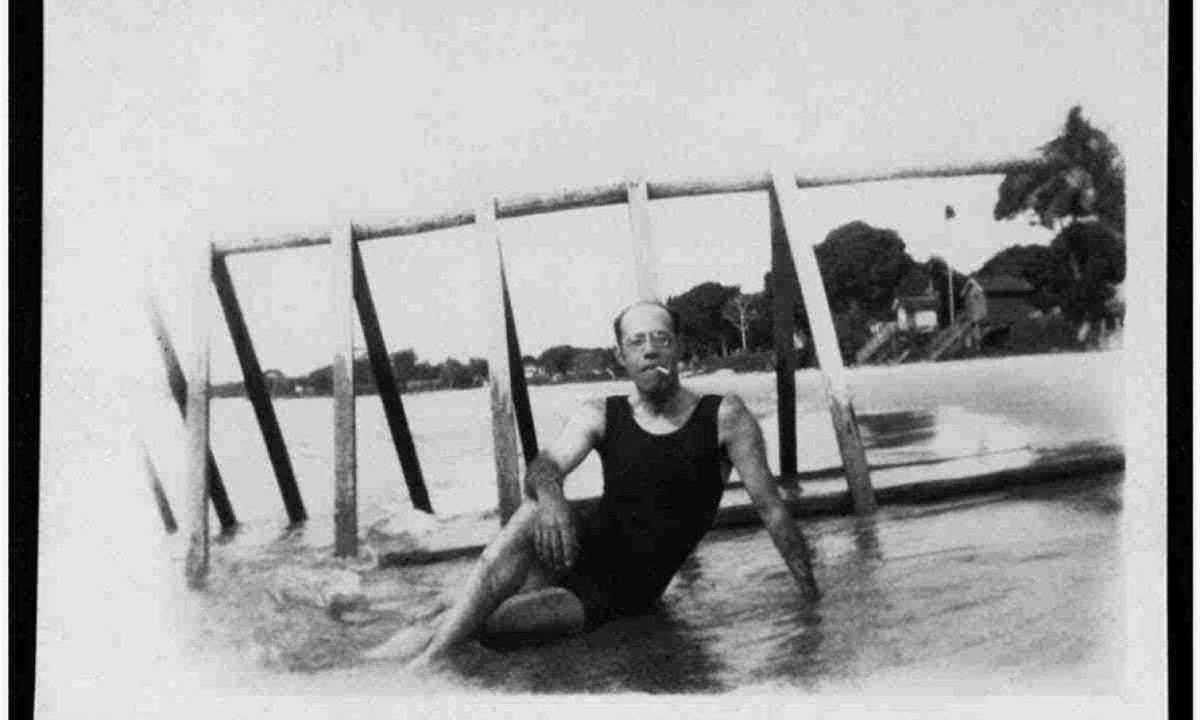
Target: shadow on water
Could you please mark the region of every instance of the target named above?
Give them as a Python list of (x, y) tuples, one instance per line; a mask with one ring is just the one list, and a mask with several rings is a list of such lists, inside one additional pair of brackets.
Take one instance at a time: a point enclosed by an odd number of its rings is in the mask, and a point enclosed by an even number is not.
[(938, 433), (938, 419), (934, 411), (926, 410), (918, 410), (862, 414), (856, 414), (866, 447), (880, 449), (893, 448), (918, 444), (932, 440)]
[(720, 664), (694, 626), (665, 606), (642, 615), (621, 618), (589, 632), (543, 645), (505, 651), (479, 650), (488, 657), (469, 661), (469, 671), (475, 683), (509, 692), (570, 693), (587, 692), (688, 693), (714, 693), (728, 690), (719, 679)]

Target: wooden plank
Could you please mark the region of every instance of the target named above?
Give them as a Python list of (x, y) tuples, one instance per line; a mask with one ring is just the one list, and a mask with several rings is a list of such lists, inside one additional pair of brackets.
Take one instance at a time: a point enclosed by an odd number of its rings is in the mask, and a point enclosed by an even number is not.
[(524, 373), (522, 356), (504, 268), (501, 266), (501, 280), (504, 303), (506, 340), (508, 349), (509, 371), (513, 393), (514, 410), (524, 459), (527, 463), (537, 456), (539, 449), (526, 379)]
[(876, 509), (865, 452), (849, 396), (845, 373), (827, 296), (812, 243), (802, 239), (802, 224), (798, 212), (800, 199), (798, 191), (790, 180), (792, 174), (776, 170), (773, 174), (773, 186), (778, 202), (784, 229), (793, 251), (793, 257), (819, 365), (825, 379), (834, 429), (856, 513), (869, 513)]
[[(818, 175), (795, 175), (795, 186), (804, 188), (911, 179), (958, 177), (1000, 174), (1034, 168), (1044, 162), (1038, 153), (990, 160), (882, 168)], [(569, 188), (543, 193), (521, 195), (496, 201), (495, 217), (503, 219), (589, 207), (597, 207), (620, 204), (627, 201), (627, 191), (623, 183), (607, 183), (589, 187)], [(647, 197), (651, 200), (769, 190), (773, 182), (769, 173), (750, 173), (740, 175), (658, 180), (647, 181)], [(360, 241), (407, 236), (468, 225), (474, 222), (474, 212), (457, 209), (418, 217), (386, 220), (363, 224), (355, 235)], [(222, 237), (215, 249), (218, 255), (259, 252), (330, 244), (330, 236), (326, 227), (264, 236)]]
[(210, 539), (208, 517), (209, 489), (207, 458), (209, 444), (210, 346), (209, 310), (207, 292), (212, 263), (211, 245), (205, 241), (190, 272), (190, 305), (192, 348), (190, 357), (185, 427), (186, 431), (187, 505), (186, 523), (188, 540), (185, 562), (185, 574), (189, 588), (198, 589), (205, 585), (209, 566)]
[(488, 358), (493, 454), (497, 474), (498, 506), (501, 523), (505, 524), (521, 504), (517, 427), (513, 399), (512, 376), (504, 297), (503, 259), (498, 225), (495, 214), (495, 200), (487, 199), (479, 203), (475, 213), (481, 264), (481, 283), (483, 305), (490, 329)]
[(357, 491), (356, 486), (356, 421), (354, 367), (354, 346), (353, 229), (349, 222), (335, 223), (332, 232), (332, 314), (335, 320), (333, 370), (334, 413), (335, 555), (339, 557), (356, 557), (358, 553)]
[(178, 525), (162, 484), (147, 447), (139, 439), (139, 454), (145, 474), (165, 529), (168, 534), (177, 533)]
[[(1119, 482), (1121, 476), (1112, 476), (1125, 468), (1125, 459), (1119, 449), (1110, 449), (1092, 457), (1069, 458), (1043, 464), (898, 484), (880, 488), (877, 493), (879, 504), (894, 505), (931, 503), (953, 498), (1028, 487), (1074, 479), (1083, 487)], [(391, 548), (382, 542), (378, 549), (380, 567), (398, 567), (454, 560), (479, 555), (493, 532), (480, 530), (476, 539), (463, 532), (465, 541), (416, 547), (406, 542)], [(846, 515), (854, 512), (849, 492), (816, 494), (784, 499), (790, 514), (798, 518), (814, 518)], [(726, 505), (718, 509), (712, 528), (719, 529), (761, 525), (762, 515), (752, 503)], [(598, 497), (570, 501), (573, 508), (584, 513), (599, 504)], [(717, 537), (709, 533), (704, 542), (712, 542)]]
[(795, 376), (797, 365), (794, 339), (795, 331), (794, 308), (799, 295), (792, 254), (783, 225), (778, 199), (774, 191), (770, 190), (768, 194), (771, 238), (772, 326), (776, 362), (775, 373), (776, 381), (779, 472), (782, 477), (794, 477), (797, 472), (796, 396)]
[(218, 257), (213, 260), (212, 278), (239, 362), (248, 399), (253, 407), (281, 495), (289, 521), (293, 525), (305, 522), (307, 515), (286, 446), (246, 321), (242, 312), (225, 258)]
[(645, 179), (629, 179), (626, 184), (633, 250), (633, 258), (635, 270), (635, 295), (638, 300), (661, 300), (657, 257), (649, 208), (647, 185)]
[[(188, 387), (182, 367), (171, 340), (157, 303), (153, 296), (148, 291), (143, 297), (143, 305), (162, 357), (170, 391), (182, 418), (186, 419), (186, 414)], [(211, 448), (207, 451), (207, 461), (211, 500), (217, 515), (222, 534), (231, 534), (237, 529), (237, 519)]]
[(427, 513), (434, 513), (424, 481), (417, 453), (376, 310), (360, 249), (357, 243), (352, 243), (354, 286), (354, 296), (377, 389), (413, 506)]

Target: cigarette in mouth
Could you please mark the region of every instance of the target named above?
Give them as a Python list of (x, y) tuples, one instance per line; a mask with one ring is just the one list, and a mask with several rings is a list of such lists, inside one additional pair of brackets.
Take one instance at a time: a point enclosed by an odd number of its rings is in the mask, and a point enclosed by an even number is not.
[(665, 375), (669, 375), (669, 370), (661, 366), (654, 366), (653, 370), (661, 374)]

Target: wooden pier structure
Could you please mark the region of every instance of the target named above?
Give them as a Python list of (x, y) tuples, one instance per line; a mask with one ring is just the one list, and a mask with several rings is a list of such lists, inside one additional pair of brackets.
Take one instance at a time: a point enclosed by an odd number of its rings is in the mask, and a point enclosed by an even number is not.
[[(147, 301), (151, 324), (161, 348), (172, 393), (185, 417), (188, 436), (187, 543), (186, 576), (191, 587), (203, 587), (209, 552), (208, 503), (212, 502), (223, 530), (235, 528), (236, 518), (209, 446), (208, 313), (208, 281), (213, 282), (242, 370), (246, 390), (262, 433), (289, 523), (303, 523), (307, 516), (286, 447), (228, 268), (231, 257), (246, 254), (326, 245), (331, 247), (332, 304), (339, 328), (333, 361), (334, 421), (335, 554), (351, 558), (359, 553), (354, 376), (354, 314), (359, 316), (373, 373), (413, 507), (433, 513), (402, 400), (392, 369), (359, 248), (365, 242), (406, 237), (474, 224), (484, 275), (481, 289), (492, 327), (487, 363), (500, 522), (506, 522), (521, 502), (520, 465), (536, 456), (538, 446), (503, 259), (500, 220), (593, 207), (627, 204), (631, 230), (631, 256), (638, 299), (660, 299), (657, 248), (648, 206), (655, 200), (739, 193), (766, 193), (770, 218), (773, 338), (775, 348), (780, 477), (785, 485), (798, 477), (796, 457), (794, 311), (798, 297), (804, 300), (853, 510), (861, 515), (875, 511), (876, 500), (825, 290), (813, 248), (818, 235), (802, 223), (803, 189), (875, 182), (1004, 174), (1038, 166), (1041, 157), (1030, 155), (987, 162), (922, 166), (811, 176), (783, 166), (758, 174), (667, 180), (636, 178), (542, 194), (480, 198), (472, 207), (430, 215), (362, 224), (341, 215), (324, 228), (262, 237), (221, 236), (204, 242), (192, 273), (192, 351), (186, 380), (153, 299)], [(157, 482), (156, 498), (169, 530), (175, 521)]]

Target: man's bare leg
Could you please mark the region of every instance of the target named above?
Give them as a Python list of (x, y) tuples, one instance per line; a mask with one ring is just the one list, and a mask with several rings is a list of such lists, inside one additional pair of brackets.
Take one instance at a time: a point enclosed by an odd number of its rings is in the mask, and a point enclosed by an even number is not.
[[(531, 600), (511, 603), (490, 628), (501, 633), (518, 626), (542, 628), (547, 625), (567, 631), (572, 628), (577, 617), (582, 628), (582, 605), (576, 614), (559, 594), (570, 592), (560, 589), (546, 590), (552, 576), (541, 565), (533, 545), (531, 532), (536, 505), (524, 503), (483, 553), (461, 595), (439, 620), (439, 626), (433, 633), (415, 637), (412, 630), (402, 630), (395, 638), (395, 645), (404, 647), (406, 656), (425, 649), (414, 662), (414, 666), (435, 664), (444, 658), (454, 646), (484, 630), (494, 612), (507, 600), (523, 589), (540, 590), (529, 594)], [(388, 656), (387, 651), (370, 653), (376, 657)], [(547, 592), (551, 593), (550, 599), (534, 600)], [(381, 650), (394, 643), (389, 640)], [(520, 616), (520, 622), (511, 619)]]

